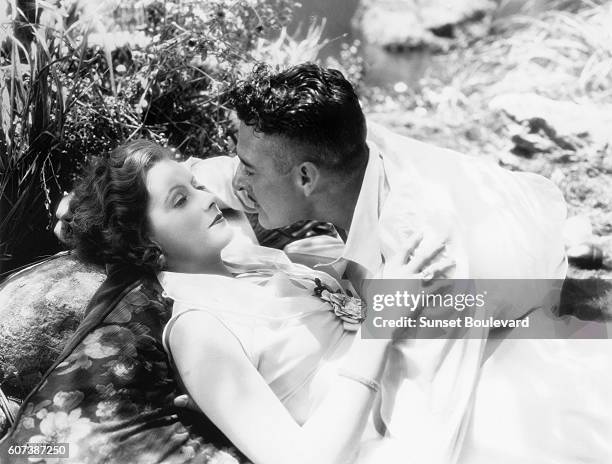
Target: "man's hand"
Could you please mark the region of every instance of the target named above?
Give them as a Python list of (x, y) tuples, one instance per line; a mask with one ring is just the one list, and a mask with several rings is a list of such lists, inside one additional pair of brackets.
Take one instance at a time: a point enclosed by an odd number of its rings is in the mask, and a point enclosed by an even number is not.
[(203, 413), (200, 409), (190, 396), (186, 394), (175, 397), (174, 402), (173, 402), (176, 407), (180, 408), (184, 408), (192, 410), (196, 412)]
[(454, 261), (444, 254), (446, 246), (445, 242), (439, 241), (424, 240), (423, 234), (414, 233), (407, 238), (406, 245), (403, 250), (399, 252), (388, 261), (383, 270), (381, 278), (386, 279), (421, 279), (425, 284), (434, 279), (448, 278), (455, 265)]
[(55, 215), (58, 220), (54, 228), (54, 233), (61, 242), (65, 244), (67, 243), (66, 228), (67, 222), (72, 218), (69, 206), (70, 202), (74, 195), (72, 191), (63, 197), (58, 205)]

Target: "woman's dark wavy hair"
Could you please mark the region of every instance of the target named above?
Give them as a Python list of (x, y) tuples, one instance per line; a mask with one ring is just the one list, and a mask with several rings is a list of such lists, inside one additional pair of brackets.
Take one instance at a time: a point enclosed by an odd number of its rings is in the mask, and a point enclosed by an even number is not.
[(104, 265), (126, 265), (144, 272), (159, 272), (163, 267), (162, 249), (149, 237), (149, 228), (147, 212), (149, 198), (146, 186), (146, 176), (149, 169), (159, 161), (172, 158), (172, 151), (153, 142), (145, 140), (137, 140), (120, 146), (104, 157), (98, 159), (89, 166), (84, 177), (76, 186), (70, 204), (71, 217), (67, 222), (67, 239), (82, 259), (88, 262)]
[(257, 64), (251, 74), (235, 84), (225, 97), (229, 106), (236, 110), (238, 118), (257, 132), (273, 135), (281, 135), (309, 147), (307, 158), (298, 161), (310, 161), (321, 167), (337, 173), (350, 173), (361, 166), (367, 155), (366, 137), (367, 133), (365, 117), (352, 84), (338, 70), (321, 67), (313, 63), (303, 63), (275, 73), (269, 65)]

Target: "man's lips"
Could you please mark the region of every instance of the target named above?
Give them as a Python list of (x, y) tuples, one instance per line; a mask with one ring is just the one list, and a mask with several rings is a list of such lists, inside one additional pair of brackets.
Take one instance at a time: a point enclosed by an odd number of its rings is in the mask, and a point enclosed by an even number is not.
[(225, 219), (221, 212), (214, 218), (214, 219), (210, 225), (209, 224), (209, 228), (213, 227), (216, 224), (224, 220)]
[(258, 207), (258, 204), (254, 197), (251, 194), (247, 193), (247, 196), (249, 200), (253, 203), (254, 207)]
[(244, 211), (248, 213), (256, 213), (258, 206), (258, 204), (251, 192), (246, 188), (242, 187), (234, 190), (234, 192), (237, 197), (242, 205)]

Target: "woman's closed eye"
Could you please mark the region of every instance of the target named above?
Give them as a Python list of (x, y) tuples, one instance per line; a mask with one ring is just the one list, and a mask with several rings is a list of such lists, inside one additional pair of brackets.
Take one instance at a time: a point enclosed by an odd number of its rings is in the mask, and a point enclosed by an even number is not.
[(175, 208), (179, 208), (183, 206), (187, 203), (188, 197), (184, 194), (178, 194), (180, 195), (176, 195), (173, 201), (173, 207)]

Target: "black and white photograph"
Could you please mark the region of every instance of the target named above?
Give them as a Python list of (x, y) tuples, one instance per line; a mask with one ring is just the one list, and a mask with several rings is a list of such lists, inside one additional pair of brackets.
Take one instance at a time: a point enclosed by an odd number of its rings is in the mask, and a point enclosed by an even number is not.
[(0, 464), (612, 464), (612, 0), (0, 0)]

